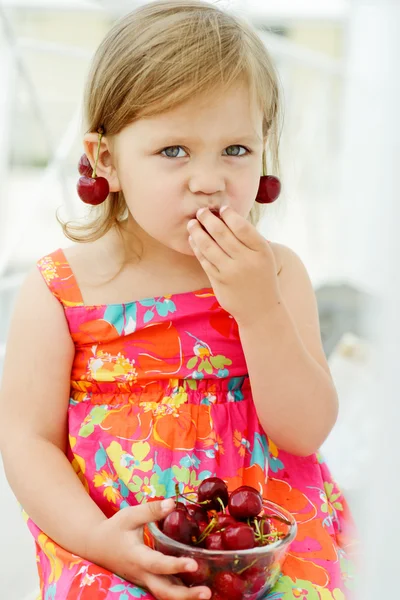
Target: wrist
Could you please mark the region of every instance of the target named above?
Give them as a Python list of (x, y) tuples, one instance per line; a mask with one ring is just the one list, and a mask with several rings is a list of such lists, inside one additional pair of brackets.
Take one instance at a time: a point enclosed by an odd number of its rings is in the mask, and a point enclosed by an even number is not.
[(84, 536), (82, 557), (96, 564), (102, 565), (104, 561), (104, 552), (107, 548), (108, 543), (110, 542), (107, 524), (110, 520), (104, 515), (90, 525), (83, 534)]

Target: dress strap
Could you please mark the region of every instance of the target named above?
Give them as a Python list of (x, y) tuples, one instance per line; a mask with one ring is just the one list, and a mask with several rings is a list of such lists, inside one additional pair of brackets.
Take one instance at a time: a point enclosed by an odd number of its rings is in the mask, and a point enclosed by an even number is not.
[(63, 250), (60, 248), (52, 253), (43, 257), (37, 262), (37, 266), (44, 280), (52, 293), (60, 302), (64, 307), (83, 306), (84, 302), (79, 287)]

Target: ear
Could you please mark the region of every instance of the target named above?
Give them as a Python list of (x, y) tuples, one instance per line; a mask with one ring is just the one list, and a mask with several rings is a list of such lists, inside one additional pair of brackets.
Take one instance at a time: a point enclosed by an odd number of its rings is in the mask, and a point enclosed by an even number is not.
[[(110, 192), (116, 192), (121, 191), (121, 187), (114, 162), (109, 139), (105, 136), (103, 136), (100, 143), (100, 149), (96, 172), (97, 176), (106, 178), (109, 184)], [(99, 136), (96, 132), (86, 133), (83, 139), (83, 143), (86, 154), (93, 169), (94, 168), (99, 144)]]

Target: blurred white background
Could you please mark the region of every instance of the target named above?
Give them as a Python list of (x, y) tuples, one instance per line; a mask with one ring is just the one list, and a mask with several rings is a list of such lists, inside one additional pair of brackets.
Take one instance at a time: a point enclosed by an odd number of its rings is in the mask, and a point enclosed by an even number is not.
[[(360, 528), (370, 573), (383, 567), (383, 555), (373, 549), (386, 548), (395, 526), (389, 519), (398, 491), (386, 466), (397, 460), (396, 335), (399, 331), (398, 316), (397, 258), (400, 254), (396, 225), (400, 222), (395, 175), (400, 153), (397, 137), (399, 94), (395, 79), (398, 71), (400, 10), (399, 0), (226, 0), (219, 3), (253, 21), (276, 62), (284, 93), (285, 115), (281, 147), (283, 192), (278, 207), (271, 209), (260, 228), (271, 239), (287, 244), (299, 254), (307, 267), (317, 295), (323, 341), (341, 400), (341, 417), (323, 449), (333, 472), (348, 497)], [(74, 187), (78, 178), (77, 163), (82, 152), (80, 107), (84, 80), (92, 54), (115, 18), (139, 4), (133, 0), (2, 0), (0, 7), (0, 370), (13, 303), (24, 274), (40, 256), (70, 242), (64, 239), (54, 214), (59, 207), (63, 217), (84, 214)], [(0, 476), (0, 599), (31, 600), (37, 585), (33, 544), (19, 513), (18, 506), (1, 471)], [(366, 587), (359, 598), (396, 597), (393, 545), (393, 568), (384, 581), (365, 577)]]

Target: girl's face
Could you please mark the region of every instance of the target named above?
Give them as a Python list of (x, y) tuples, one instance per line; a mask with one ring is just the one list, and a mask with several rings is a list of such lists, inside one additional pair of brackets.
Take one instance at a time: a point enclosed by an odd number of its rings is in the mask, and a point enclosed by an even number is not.
[(246, 219), (252, 207), (258, 190), (262, 166), (263, 139), (262, 134), (262, 113), (251, 97), (245, 84), (237, 84), (232, 88), (210, 96), (195, 98), (172, 110), (150, 118), (142, 118), (129, 125), (116, 136), (114, 142), (114, 163), (130, 214), (128, 224), (136, 236), (155, 247), (161, 245), (181, 254), (194, 256), (188, 241), (187, 223), (195, 216), (198, 209), (204, 207), (217, 209), (225, 204), (230, 206)]

